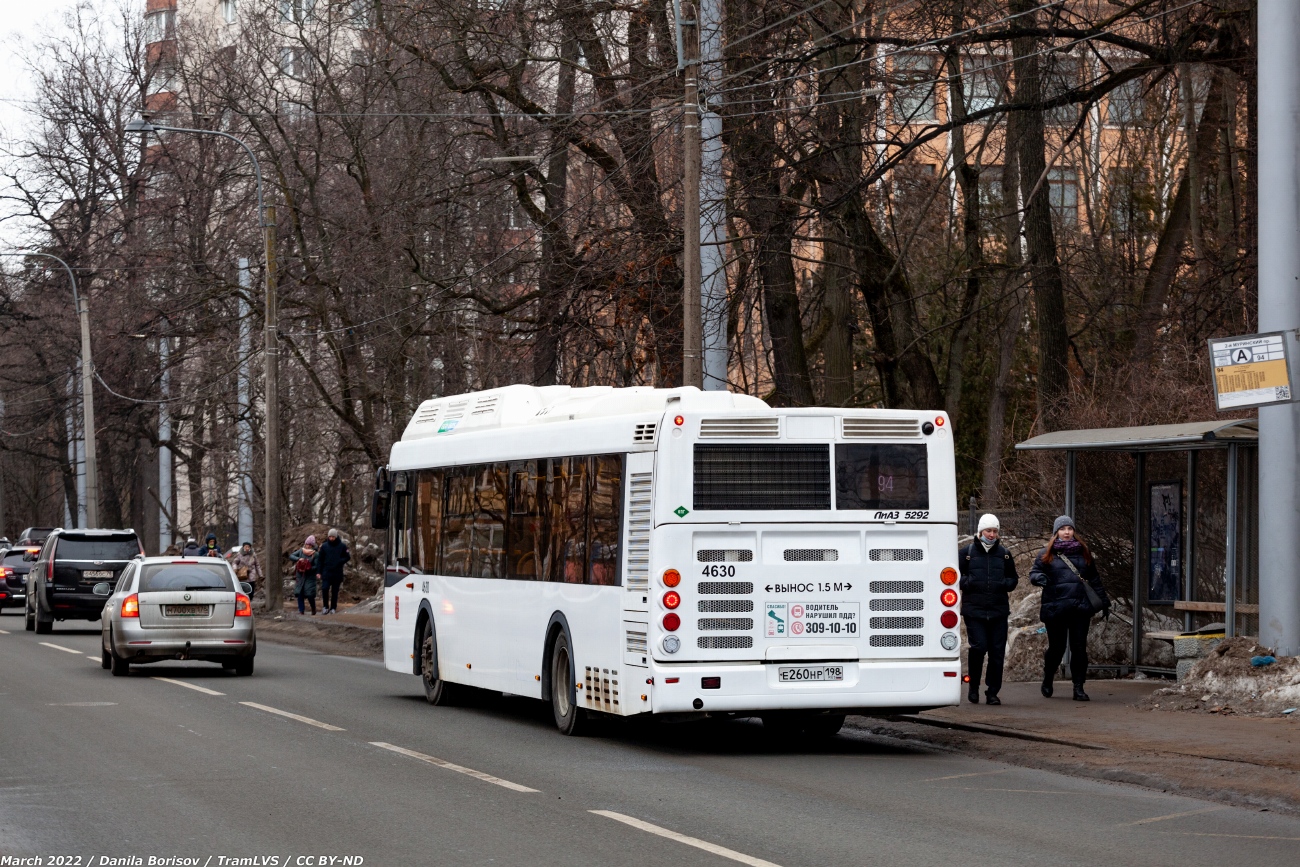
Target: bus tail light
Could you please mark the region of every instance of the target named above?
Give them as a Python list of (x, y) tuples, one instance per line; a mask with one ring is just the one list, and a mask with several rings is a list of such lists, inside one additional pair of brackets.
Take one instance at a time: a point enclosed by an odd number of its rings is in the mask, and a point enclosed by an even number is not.
[(946, 567), (941, 572), (941, 580), (944, 585), (955, 585), (959, 579), (959, 575), (956, 569), (950, 567)]
[(949, 587), (942, 592), (940, 598), (942, 604), (946, 607), (950, 608), (956, 605), (958, 601), (958, 594), (953, 588)]
[[(677, 653), (680, 649), (681, 643), (679, 638), (675, 635), (667, 635), (662, 642), (662, 646), (665, 652), (671, 654)], [(671, 679), (667, 682), (674, 682), (674, 679)]]
[(242, 593), (238, 593), (236, 598), (235, 609), (235, 617), (252, 617), (251, 604), (248, 596)]
[(664, 606), (669, 609), (675, 609), (681, 604), (681, 596), (675, 591), (669, 591), (664, 594), (662, 601)]
[(674, 425), (680, 427), (684, 424), (684, 416), (680, 415), (676, 415), (674, 418)]
[(668, 631), (676, 631), (680, 626), (681, 621), (679, 616), (676, 613), (670, 612), (664, 616), (662, 623), (664, 628)]
[(662, 578), (664, 585), (671, 588), (679, 585), (681, 581), (681, 575), (676, 569), (668, 569), (663, 573)]
[(120, 616), (124, 618), (139, 618), (139, 606), (137, 594), (131, 594), (123, 600), (121, 608)]
[(953, 610), (947, 610), (942, 613), (940, 619), (941, 625), (946, 629), (951, 629), (955, 628), (958, 622), (958, 615)]

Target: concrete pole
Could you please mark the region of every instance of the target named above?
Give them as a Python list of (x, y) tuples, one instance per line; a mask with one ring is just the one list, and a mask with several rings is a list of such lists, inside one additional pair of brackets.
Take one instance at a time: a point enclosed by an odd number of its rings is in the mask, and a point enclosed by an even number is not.
[(1238, 556), (1238, 447), (1235, 443), (1229, 445), (1227, 452), (1225, 559), (1225, 613), (1226, 637), (1230, 638), (1236, 635), (1237, 562)]
[[(1258, 115), (1258, 176), (1268, 180), (1259, 187), (1258, 256), (1259, 332), (1292, 330), (1288, 341), (1292, 359), (1292, 388), (1297, 386), (1297, 346), (1294, 329), (1300, 328), (1300, 164), (1296, 163), (1300, 145), (1300, 6), (1295, 0), (1260, 0), (1257, 13), (1259, 105), (1268, 107)], [(1259, 565), (1260, 641), (1280, 655), (1300, 655), (1300, 580), (1293, 558), (1275, 553), (1294, 551), (1300, 542), (1300, 402), (1259, 408)]]
[[(700, 127), (698, 105), (698, 45), (695, 21), (681, 21), (684, 53), (685, 95), (683, 110), (683, 272), (684, 287), (683, 304), (683, 386), (703, 387), (700, 222)], [(688, 6), (682, 13), (690, 16), (693, 12)]]
[(163, 334), (159, 342), (160, 384), (161, 401), (159, 405), (159, 424), (158, 428), (159, 446), (159, 550), (160, 554), (176, 541), (172, 516), (174, 511), (173, 494), (173, 458), (170, 446), (172, 439), (172, 424), (170, 414), (170, 339), (165, 319), (163, 325)]
[(81, 375), (83, 414), (84, 488), (85, 516), (82, 527), (99, 528), (98, 511), (98, 487), (96, 431), (93, 390), (93, 367), (91, 351), (88, 297), (82, 293), (78, 299), (81, 336)]
[(266, 539), (262, 567), (266, 580), (266, 609), (278, 616), (283, 604), (283, 585), (281, 569), (280, 461), (279, 454), (278, 339), (278, 303), (276, 273), (276, 215), (274, 205), (265, 205), (263, 209), (263, 225), (265, 245), (265, 327), (264, 339), (265, 391), (265, 467), (264, 494)]
[(239, 326), (239, 350), (240, 360), (237, 382), (237, 402), (239, 417), (237, 421), (237, 450), (238, 454), (237, 479), (238, 492), (237, 513), (237, 544), (253, 541), (253, 486), (252, 482), (253, 460), (253, 439), (250, 397), (252, 341), (253, 334), (250, 316), (249, 291), (251, 287), (251, 274), (248, 258), (240, 258), (238, 264), (241, 291), (238, 304)]
[(727, 390), (728, 374), (726, 239), (726, 183), (723, 173), (722, 121), (713, 104), (716, 99), (715, 91), (722, 74), (722, 0), (701, 0), (698, 12), (701, 98), (700, 107), (701, 161), (700, 182), (700, 243), (702, 327), (703, 337), (703, 389), (710, 390)]

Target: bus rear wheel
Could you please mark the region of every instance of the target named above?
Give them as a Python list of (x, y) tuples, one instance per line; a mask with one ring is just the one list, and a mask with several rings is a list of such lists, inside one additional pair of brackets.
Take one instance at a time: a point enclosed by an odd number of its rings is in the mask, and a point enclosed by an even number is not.
[(574, 736), (581, 735), (587, 727), (587, 713), (576, 705), (576, 682), (574, 676), (575, 669), (569, 639), (566, 633), (562, 632), (557, 636), (551, 655), (551, 702), (554, 720), (559, 731), (565, 735)]
[(432, 706), (447, 706), (453, 704), (457, 694), (457, 686), (437, 677), (437, 648), (431, 621), (426, 620), (421, 627), (420, 646), (421, 677), (426, 699)]

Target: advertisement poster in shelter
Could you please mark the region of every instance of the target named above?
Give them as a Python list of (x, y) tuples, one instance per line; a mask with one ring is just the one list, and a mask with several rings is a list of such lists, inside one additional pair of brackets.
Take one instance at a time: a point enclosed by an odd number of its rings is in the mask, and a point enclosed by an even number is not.
[(1181, 511), (1181, 481), (1169, 482), (1154, 482), (1149, 484), (1149, 544), (1148, 601), (1156, 603), (1171, 603), (1180, 599), (1180, 573), (1182, 516)]

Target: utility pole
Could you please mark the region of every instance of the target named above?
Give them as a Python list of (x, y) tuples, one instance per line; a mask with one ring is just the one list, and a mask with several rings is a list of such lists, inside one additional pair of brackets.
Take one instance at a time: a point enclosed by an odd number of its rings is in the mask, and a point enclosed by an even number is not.
[(680, 23), (684, 50), (685, 96), (683, 111), (683, 211), (684, 215), (683, 264), (684, 293), (683, 298), (683, 385), (703, 388), (703, 367), (700, 238), (700, 170), (701, 166), (698, 77), (699, 71), (697, 21), (683, 19)]
[[(1260, 0), (1257, 13), (1259, 105), (1269, 107), (1258, 116), (1258, 176), (1269, 180), (1259, 188), (1258, 261), (1259, 332), (1286, 331), (1292, 363), (1291, 384), (1296, 387), (1297, 330), (1300, 326), (1300, 170), (1295, 159), (1300, 143), (1300, 5), (1291, 0)], [(1273, 552), (1294, 551), (1300, 540), (1300, 403), (1292, 402), (1259, 408), (1259, 623), (1261, 643), (1274, 649), (1277, 655), (1300, 655), (1300, 583), (1292, 559)]]
[(239, 258), (238, 263), (238, 277), (241, 290), (238, 304), (239, 326), (239, 365), (237, 379), (237, 403), (239, 415), (237, 422), (238, 481), (237, 524), (237, 545), (253, 541), (253, 504), (252, 500), (253, 442), (250, 395), (253, 330), (249, 317), (250, 310), (249, 293), (251, 286), (250, 264), (248, 258)]
[(704, 98), (700, 101), (701, 169), (700, 192), (700, 245), (703, 352), (703, 386), (705, 390), (726, 390), (728, 383), (727, 299), (725, 198), (726, 186), (723, 170), (722, 124), (720, 116), (711, 104), (722, 73), (722, 0), (700, 0), (698, 15), (699, 78)]
[(172, 441), (172, 424), (170, 410), (171, 389), (170, 358), (170, 339), (168, 322), (164, 318), (158, 347), (160, 370), (160, 394), (158, 434), (159, 440), (158, 458), (159, 462), (159, 555), (176, 542), (175, 526), (173, 522), (174, 507), (173, 500), (173, 458), (170, 446)]
[(279, 615), (283, 604), (283, 581), (281, 571), (281, 538), (280, 489), (278, 369), (278, 305), (276, 275), (276, 214), (274, 205), (266, 205), (263, 210), (263, 225), (265, 241), (265, 427), (264, 436), (266, 445), (264, 494), (266, 534), (263, 567), (266, 577), (266, 603), (268, 611)]

